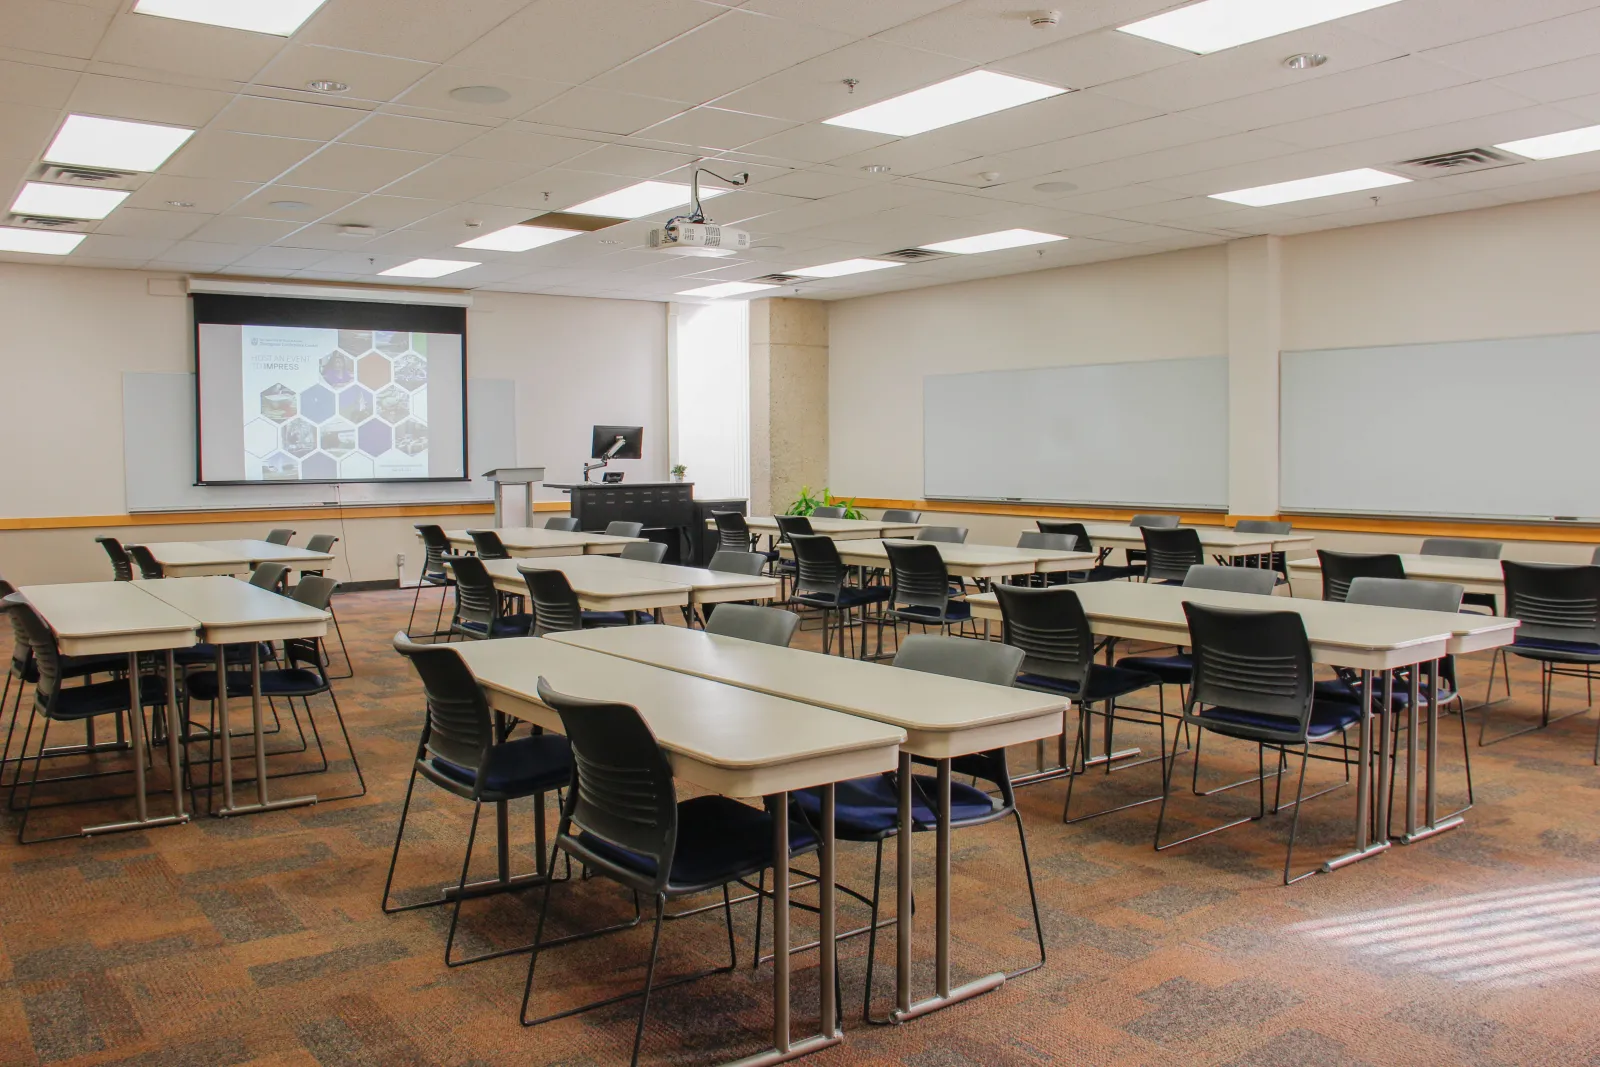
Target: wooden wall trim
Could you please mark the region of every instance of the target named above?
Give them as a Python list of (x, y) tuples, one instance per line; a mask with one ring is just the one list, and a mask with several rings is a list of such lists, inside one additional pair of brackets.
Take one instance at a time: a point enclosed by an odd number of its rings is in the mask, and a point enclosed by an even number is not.
[[(301, 521), (340, 519), (345, 521), (370, 519), (493, 514), (493, 504), (478, 502), (455, 504), (434, 504), (347, 506), (331, 508), (267, 509), (166, 512), (112, 515), (0, 518), (0, 531), (40, 530)], [(558, 501), (535, 501), (535, 512), (566, 512), (569, 505)]]
[[(1600, 544), (1600, 526), (1577, 524), (1503, 523), (1417, 519), (1288, 514), (1252, 516), (1224, 514), (1216, 512), (1180, 512), (1184, 522), (1199, 525), (1232, 525), (1243, 519), (1288, 520), (1301, 529), (1416, 537), (1450, 536), (1547, 543)], [(855, 498), (855, 506), (877, 509), (893, 508), (940, 513), (978, 514), (1030, 518), (1069, 518), (1096, 521), (1125, 521), (1135, 513), (1132, 509), (978, 502), (906, 500), (874, 498)]]

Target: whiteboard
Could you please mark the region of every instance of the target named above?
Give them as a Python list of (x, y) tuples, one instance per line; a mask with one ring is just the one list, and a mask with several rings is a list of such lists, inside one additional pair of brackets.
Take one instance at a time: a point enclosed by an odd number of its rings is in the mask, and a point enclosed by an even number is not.
[[(446, 482), (297, 484), (280, 482), (223, 486), (195, 486), (195, 382), (193, 373), (123, 373), (123, 426), (126, 504), (128, 512), (282, 508), (374, 504), (478, 502), (492, 500), (492, 484), (478, 477), (466, 482)], [(468, 379), (468, 470), (478, 472), (517, 464), (514, 381), (494, 379)]]
[(1228, 362), (1221, 356), (927, 376), (924, 380), (924, 495), (929, 499), (991, 500), (1208, 509), (1226, 509), (1228, 457)]
[(1600, 481), (1592, 473), (1600, 442), (1600, 333), (1284, 353), (1281, 359), (1280, 505), (1283, 510), (1503, 519), (1600, 518)]

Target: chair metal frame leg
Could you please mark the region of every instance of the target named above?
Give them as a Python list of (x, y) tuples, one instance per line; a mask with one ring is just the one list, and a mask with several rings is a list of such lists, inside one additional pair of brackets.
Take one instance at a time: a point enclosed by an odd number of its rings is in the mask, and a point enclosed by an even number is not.
[[(1070, 808), (1076, 780), (1087, 773), (1089, 762), (1089, 723), (1092, 712), (1088, 702), (1079, 702), (1080, 722), (1076, 758), (1079, 766), (1069, 778), (1063, 808), (1062, 823), (1071, 825), (1108, 814), (1162, 801), (1161, 794), (1106, 808), (1086, 815), (1071, 817)], [(1103, 714), (1106, 720), (1104, 735), (1107, 753), (1113, 752), (1113, 727), (1116, 717), (1116, 702), (1114, 698), (1104, 702)], [(1163, 760), (1159, 755), (1152, 758), (1117, 764), (1110, 760), (1104, 761), (1106, 776), (1110, 775), (1114, 769), (1121, 770)], [(1168, 718), (1160, 715), (1154, 722), (1124, 720), (1142, 725), (1157, 725), (1160, 732), (1160, 753), (1165, 751), (1165, 726)], [(1182, 731), (1175, 728), (1175, 744)]]
[[(1538, 731), (1565, 720), (1586, 714), (1590, 709), (1592, 703), (1579, 710), (1552, 718), (1550, 714), (1555, 676), (1584, 678), (1592, 684), (1591, 667), (1587, 665), (1582, 673), (1572, 670), (1562, 670), (1562, 665), (1539, 659), (1540, 673), (1541, 713), (1539, 722), (1533, 725), (1517, 728), (1491, 740), (1486, 740), (1489, 715), (1487, 702), (1479, 707), (1483, 712), (1480, 722), (1478, 747), (1487, 747), (1519, 736)], [(1509, 655), (1505, 655), (1507, 690), (1509, 695)], [(1491, 663), (1491, 686), (1492, 682), (1492, 667)]]

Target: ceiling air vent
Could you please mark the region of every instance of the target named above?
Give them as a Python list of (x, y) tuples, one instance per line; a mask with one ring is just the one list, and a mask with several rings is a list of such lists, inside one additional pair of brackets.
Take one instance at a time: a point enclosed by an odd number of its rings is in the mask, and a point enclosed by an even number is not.
[(1487, 170), (1521, 163), (1521, 160), (1493, 149), (1480, 147), (1450, 152), (1408, 160), (1393, 164), (1386, 168), (1411, 177), (1434, 177), (1442, 175)]
[(945, 258), (950, 254), (923, 248), (907, 248), (879, 255), (874, 257), (880, 259), (890, 259), (905, 262), (912, 262), (940, 258)]
[(39, 180), (50, 183), (86, 186), (103, 186), (120, 185), (136, 178), (134, 173), (87, 167), (46, 164), (41, 171)]
[(813, 280), (801, 276), (781, 273), (774, 273), (755, 278), (750, 280), (757, 283), (783, 285)]
[(9, 224), (17, 226), (46, 229), (68, 228), (81, 225), (81, 220), (25, 215), (10, 215)]

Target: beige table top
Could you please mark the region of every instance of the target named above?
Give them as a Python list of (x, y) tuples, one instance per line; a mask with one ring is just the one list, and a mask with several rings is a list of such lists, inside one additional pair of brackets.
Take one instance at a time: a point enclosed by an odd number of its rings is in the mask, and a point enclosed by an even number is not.
[(275, 640), (291, 637), (320, 637), (325, 636), (329, 614), (276, 593), (227, 576), (208, 576), (140, 581), (129, 583), (187, 616), (200, 625), (203, 640), (218, 643)]
[[(1503, 592), (1503, 574), (1500, 560), (1416, 554), (1401, 554), (1400, 558), (1407, 578), (1457, 583), (1474, 592)], [(1315, 576), (1320, 578), (1321, 564), (1318, 557), (1310, 556), (1287, 563), (1291, 574), (1298, 572), (1308, 577)]]
[(675, 626), (613, 628), (552, 634), (546, 639), (883, 722), (906, 731), (908, 752), (939, 759), (1058, 735), (1068, 702), (1050, 695), (726, 637)]
[(622, 575), (690, 588), (692, 603), (715, 603), (738, 600), (770, 599), (778, 595), (781, 585), (777, 578), (761, 575), (750, 575), (608, 556), (588, 555), (580, 557), (559, 557), (521, 563), (521, 570), (558, 569), (568, 574), (570, 582), (575, 574)]
[[(1228, 554), (1252, 554), (1280, 550), (1288, 546), (1304, 546), (1315, 539), (1313, 534), (1292, 532), (1287, 534), (1243, 533), (1224, 527), (1202, 526), (1184, 526), (1197, 531), (1202, 545), (1207, 551)], [(1144, 544), (1142, 528), (1124, 524), (1100, 523), (1084, 523), (1085, 530), (1096, 548), (1111, 547), (1143, 549)]]
[[(586, 553), (617, 554), (628, 544), (647, 540), (641, 537), (622, 537), (595, 532), (549, 530), (536, 527), (506, 527), (495, 529), (507, 551), (516, 556), (573, 555)], [(446, 536), (453, 543), (470, 548), (474, 545), (470, 535), (465, 529), (446, 531)]]
[(550, 729), (560, 730), (560, 717), (537, 701), (536, 684), (541, 675), (558, 691), (587, 698), (618, 701), (637, 707), (667, 754), (676, 775), (691, 784), (729, 796), (752, 797), (820, 785), (895, 768), (905, 731), (874, 721), (630, 661), (543, 638), (512, 638), (453, 644), (486, 692), (492, 708)]
[(197, 620), (148, 594), (135, 582), (93, 582), (85, 583), (27, 586), (18, 589), (55, 633), (62, 653), (69, 655), (145, 651), (189, 647), (197, 642)]
[[(1187, 641), (1188, 629), (1182, 606), (1185, 601), (1226, 608), (1295, 611), (1302, 616), (1315, 660), (1328, 665), (1383, 670), (1439, 658), (1448, 653), (1465, 653), (1512, 642), (1517, 621), (1490, 616), (1412, 610), (1129, 582), (1103, 582), (1074, 587), (1096, 634), (1180, 644)], [(977, 618), (1000, 619), (998, 604), (993, 593), (967, 597)]]
[[(1092, 569), (1097, 555), (1087, 552), (1015, 548), (988, 545), (893, 539), (898, 543), (935, 545), (951, 575), (966, 577), (1002, 577), (1010, 575)], [(887, 568), (888, 556), (884, 540), (873, 538), (841, 542), (836, 546), (841, 559), (847, 565)], [(792, 558), (792, 547), (780, 544), (780, 551), (785, 558)]]
[[(929, 524), (871, 519), (851, 519), (810, 517), (813, 533), (837, 540), (846, 540), (881, 537), (886, 534), (914, 532)], [(773, 535), (779, 532), (776, 518), (769, 516), (747, 517), (747, 523), (752, 532)], [(708, 520), (713, 526), (715, 520)]]
[(687, 584), (666, 582), (657, 578), (647, 577), (610, 565), (620, 561), (598, 556), (559, 556), (483, 561), (498, 590), (526, 597), (528, 589), (522, 572), (534, 570), (562, 570), (585, 610), (617, 611), (624, 610), (649, 611), (664, 607), (686, 606), (690, 601), (691, 589)]
[(307, 564), (324, 564), (335, 559), (331, 553), (313, 552), (299, 547), (276, 545), (265, 541), (244, 539), (208, 541), (148, 543), (143, 544), (162, 565), (184, 565), (194, 563), (229, 562), (244, 563), (276, 562), (294, 565)]

